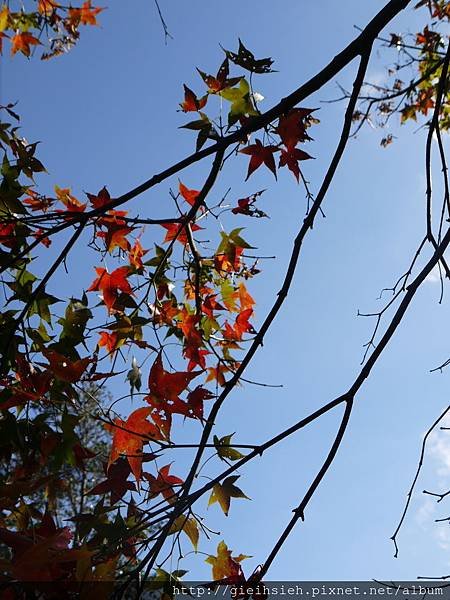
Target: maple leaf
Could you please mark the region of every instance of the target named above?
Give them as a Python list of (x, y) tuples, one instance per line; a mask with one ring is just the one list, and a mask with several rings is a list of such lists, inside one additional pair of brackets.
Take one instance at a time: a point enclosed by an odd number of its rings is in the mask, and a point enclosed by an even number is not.
[(231, 439), (234, 434), (235, 433), (224, 436), (219, 439), (215, 434), (213, 438), (213, 442), (219, 457), (222, 460), (228, 459), (234, 461), (239, 460), (245, 456), (236, 449), (231, 447)]
[(190, 340), (188, 339), (185, 343), (183, 350), (183, 356), (190, 361), (189, 362), (187, 367), (188, 371), (192, 371), (196, 366), (202, 367), (200, 368), (205, 369), (206, 365), (205, 357), (211, 353), (205, 349), (201, 348)]
[(49, 362), (48, 370), (59, 379), (66, 382), (71, 383), (79, 381), (86, 368), (93, 360), (89, 357), (88, 357), (74, 361), (72, 361), (65, 356), (53, 350), (44, 349), (42, 352)]
[(239, 46), (237, 54), (227, 50), (224, 51), (228, 59), (239, 66), (253, 73), (257, 73), (261, 74), (274, 72), (273, 71), (270, 66), (273, 64), (273, 60), (269, 57), (261, 59), (255, 59), (253, 53), (246, 48), (239, 38)]
[(229, 550), (225, 542), (222, 540), (217, 547), (217, 556), (209, 555), (205, 562), (212, 565), (212, 576), (215, 581), (231, 578), (243, 578), (242, 566), (239, 563), (249, 556), (241, 555), (232, 557), (232, 551)]
[(240, 476), (230, 476), (225, 479), (222, 484), (218, 483), (215, 484), (208, 502), (208, 506), (212, 505), (213, 503), (218, 502), (225, 515), (228, 516), (230, 506), (231, 498), (238, 498), (249, 499), (240, 488), (234, 485), (234, 484)]
[(185, 338), (193, 343), (197, 345), (201, 345), (202, 341), (200, 333), (195, 327), (199, 324), (200, 318), (198, 315), (188, 312), (184, 306), (183, 308), (178, 314), (178, 320), (177, 326), (182, 332)]
[(110, 333), (106, 331), (100, 331), (100, 337), (98, 343), (98, 347), (106, 347), (108, 353), (112, 353), (117, 349), (118, 339), (118, 334), (115, 332)]
[(61, 188), (55, 184), (55, 192), (57, 197), (66, 207), (68, 211), (75, 212), (84, 212), (86, 207), (86, 203), (82, 203), (71, 194), (70, 188)]
[(179, 192), (184, 199), (189, 205), (193, 206), (200, 192), (200, 191), (187, 188), (180, 180), (179, 183)]
[(151, 439), (161, 439), (161, 434), (157, 426), (153, 423), (147, 420), (153, 409), (149, 407), (144, 407), (135, 410), (131, 413), (126, 421), (119, 418), (115, 419), (113, 424), (108, 424), (104, 427), (113, 434), (113, 440), (108, 465), (108, 473), (110, 467), (122, 455), (126, 456), (132, 472), (138, 484), (140, 480), (142, 472), (142, 453), (143, 445)]
[(234, 326), (232, 328), (227, 322), (225, 325), (225, 336), (227, 339), (241, 341), (244, 333), (249, 332), (247, 333), (257, 334), (253, 327), (249, 322), (249, 319), (253, 313), (253, 308), (248, 308), (239, 313), (240, 314), (236, 317)]
[(69, 8), (69, 16), (68, 20), (70, 25), (75, 28), (80, 24), (87, 25), (97, 25), (97, 21), (96, 18), (98, 14), (104, 10), (104, 8), (92, 7), (91, 0), (86, 0), (80, 8)]
[[(109, 253), (117, 247), (125, 251), (130, 250), (130, 243), (126, 237), (128, 235), (133, 231), (133, 228), (125, 225), (121, 221), (108, 224), (106, 232), (98, 232), (96, 237), (104, 238), (106, 249)], [(104, 219), (101, 224), (105, 224)]]
[(111, 202), (111, 197), (105, 185), (98, 193), (97, 195), (86, 193), (90, 202), (95, 209), (103, 207)]
[(168, 325), (172, 326), (174, 317), (178, 315), (179, 311), (178, 305), (172, 300), (167, 300), (156, 305), (149, 305), (151, 311), (153, 315), (153, 321), (156, 323), (164, 323)]
[(233, 124), (242, 117), (246, 115), (252, 116), (258, 114), (254, 107), (250, 93), (250, 87), (245, 78), (241, 78), (237, 87), (228, 88), (224, 89), (220, 92), (220, 96), (231, 103), (230, 111), (228, 117), (229, 126)]
[(274, 145), (264, 146), (259, 139), (256, 139), (255, 144), (250, 145), (245, 148), (240, 150), (240, 153), (248, 155), (251, 157), (246, 178), (246, 181), (254, 171), (264, 164), (270, 169), (277, 179), (275, 162), (273, 154), (280, 150)]
[(204, 401), (214, 398), (215, 396), (212, 392), (200, 386), (198, 386), (188, 394), (187, 399), (187, 403), (189, 408), (189, 412), (195, 417), (201, 420), (203, 419), (203, 412), (204, 408), (203, 405)]
[(75, 443), (73, 447), (73, 452), (76, 466), (81, 470), (85, 470), (85, 466), (84, 462), (89, 459), (93, 458), (97, 455), (95, 453), (84, 447), (79, 443)]
[(202, 349), (203, 343), (202, 335), (197, 328), (200, 322), (200, 316), (190, 313), (184, 307), (177, 315), (178, 320), (177, 327), (183, 332), (184, 338), (184, 342), (183, 353), (185, 358), (189, 359), (188, 371), (192, 371), (197, 365), (205, 369), (205, 356), (210, 353), (206, 350)]
[(109, 493), (111, 494), (111, 505), (113, 505), (123, 497), (127, 491), (136, 491), (136, 487), (134, 483), (127, 481), (128, 478), (131, 472), (131, 468), (128, 461), (125, 458), (121, 457), (108, 467), (105, 465), (105, 471), (106, 479), (87, 492), (88, 495), (101, 495)]
[(132, 295), (132, 289), (126, 278), (129, 273), (129, 268), (125, 266), (116, 269), (110, 274), (102, 267), (98, 267), (95, 269), (98, 276), (90, 286), (87, 291), (101, 291), (103, 300), (109, 311), (111, 313), (118, 298), (118, 292), (120, 291), (126, 294)]
[(218, 71), (216, 77), (209, 75), (197, 68), (198, 72), (208, 87), (208, 92), (214, 94), (219, 92), (226, 88), (232, 87), (240, 81), (241, 77), (237, 77), (228, 79), (229, 71), (229, 62), (228, 58), (225, 58)]
[(130, 249), (128, 255), (129, 261), (131, 266), (135, 268), (137, 271), (141, 271), (144, 267), (142, 260), (143, 256), (149, 251), (143, 249), (140, 240), (136, 238), (134, 245)]
[(279, 167), (288, 166), (289, 170), (293, 173), (298, 183), (300, 174), (300, 169), (298, 163), (300, 161), (311, 159), (313, 158), (310, 155), (300, 149), (296, 148), (291, 148), (293, 149), (287, 150), (281, 149), (280, 161), (279, 162)]
[(292, 108), (287, 114), (280, 116), (277, 128), (276, 130), (286, 148), (289, 150), (295, 147), (297, 143), (306, 141), (310, 139), (306, 131), (307, 125), (305, 121), (315, 109), (297, 108)]
[(60, 6), (56, 1), (52, 0), (39, 0), (38, 5), (38, 12), (46, 17), (50, 17), (56, 9)]
[(212, 381), (217, 381), (218, 385), (222, 387), (226, 386), (226, 382), (224, 374), (227, 373), (233, 373), (235, 369), (241, 364), (235, 361), (233, 363), (233, 368), (229, 365), (221, 362), (215, 367), (208, 368), (208, 375), (205, 381), (205, 383)]
[(160, 493), (170, 503), (174, 503), (175, 492), (172, 486), (179, 486), (183, 484), (183, 480), (173, 475), (169, 474), (171, 463), (159, 469), (157, 478), (147, 472), (142, 475), (146, 478), (150, 485), (149, 494), (149, 499), (155, 499)]
[(12, 249), (18, 244), (18, 240), (15, 234), (15, 227), (16, 227), (15, 223), (11, 222), (6, 224), (0, 223), (0, 244)]
[(239, 299), (241, 311), (245, 311), (247, 309), (252, 307), (256, 304), (253, 298), (248, 292), (246, 287), (244, 283), (240, 282), (238, 290), (239, 294)]
[(435, 92), (434, 88), (430, 88), (426, 90), (420, 90), (417, 99), (417, 108), (422, 114), (427, 115), (428, 111), (434, 107), (435, 103), (433, 97)]
[(68, 545), (74, 536), (68, 527), (56, 528), (52, 518), (45, 514), (39, 527), (34, 527), (32, 531), (16, 532), (0, 528), (0, 540), (12, 549), (13, 557), (10, 571), (13, 576), (20, 581), (36, 582), (41, 581), (49, 581), (62, 576), (63, 571), (57, 563), (63, 563), (69, 559), (73, 560), (76, 555), (73, 550), (69, 550)]
[[(167, 224), (162, 224), (162, 226), (168, 231), (163, 241), (163, 243), (169, 242), (175, 239), (183, 245), (186, 245), (188, 242), (188, 238), (185, 230), (186, 226), (182, 224), (176, 223), (171, 223)], [(191, 231), (193, 232), (202, 229), (201, 227), (195, 224), (191, 224)]]
[(206, 104), (208, 98), (209, 97), (205, 96), (201, 98), (197, 98), (196, 94), (188, 87), (184, 83), (184, 92), (185, 96), (184, 100), (180, 105), (183, 112), (195, 112), (201, 110)]
[(154, 406), (161, 406), (166, 410), (170, 410), (171, 403), (175, 403), (180, 400), (179, 396), (186, 388), (191, 380), (199, 375), (202, 371), (186, 372), (179, 372), (171, 373), (164, 370), (161, 355), (159, 353), (150, 371), (148, 384), (150, 393), (146, 400)]
[(20, 33), (16, 33), (13, 37), (11, 41), (11, 54), (13, 55), (20, 51), (23, 54), (27, 57), (30, 57), (31, 50), (30, 46), (37, 45), (41, 44), (39, 40), (29, 33), (25, 32)]
[(196, 552), (198, 548), (199, 535), (199, 531), (197, 521), (193, 518), (189, 518), (183, 515), (176, 518), (171, 527), (169, 531), (169, 535), (175, 533), (179, 531), (183, 531), (187, 535), (191, 542)]
[(226, 310), (224, 306), (222, 306), (216, 299), (218, 294), (209, 294), (204, 300), (202, 304), (202, 310), (209, 318), (214, 318), (214, 311), (221, 310)]
[(4, 409), (26, 403), (31, 401), (38, 402), (45, 399), (45, 394), (49, 391), (53, 377), (51, 372), (47, 370), (41, 371), (32, 366), (22, 354), (16, 353), (16, 376), (17, 384), (9, 387), (11, 397), (4, 403), (2, 403), (1, 408)]
[(30, 207), (31, 211), (41, 211), (45, 213), (51, 207), (55, 200), (48, 197), (39, 195), (38, 193), (31, 189), (28, 189), (27, 192), (30, 195), (24, 199), (23, 203)]
[[(236, 228), (229, 233), (221, 232), (222, 239), (217, 249), (214, 259), (215, 268), (221, 276), (223, 272), (238, 272), (241, 266), (241, 257), (243, 250), (253, 248), (239, 235), (243, 228)], [(222, 293), (222, 295), (226, 307), (227, 305)]]

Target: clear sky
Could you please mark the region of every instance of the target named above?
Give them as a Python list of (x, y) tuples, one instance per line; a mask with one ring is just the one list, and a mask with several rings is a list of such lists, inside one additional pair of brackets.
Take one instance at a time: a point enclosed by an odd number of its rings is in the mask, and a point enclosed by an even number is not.
[[(278, 73), (257, 79), (256, 89), (265, 96), (261, 110), (270, 106), (309, 77), (357, 34), (354, 25), (363, 26), (385, 2), (377, 1), (256, 0), (219, 2), (159, 0), (173, 38), (166, 46), (153, 1), (111, 2), (99, 18), (101, 26), (84, 31), (77, 47), (66, 56), (42, 63), (20, 57), (2, 62), (0, 103), (18, 100), (24, 134), (32, 141), (41, 139), (40, 156), (50, 173), (39, 181), (50, 192), (54, 183), (71, 187), (78, 197), (107, 185), (113, 196), (119, 195), (193, 150), (193, 136), (176, 128), (188, 119), (176, 111), (184, 83), (200, 91), (201, 82), (194, 67), (213, 73), (223, 59), (219, 45), (235, 50), (238, 37), (258, 56), (273, 56)], [(355, 316), (358, 309), (369, 312), (381, 308), (380, 289), (391, 286), (407, 266), (424, 232), (424, 132), (406, 125), (400, 129), (393, 119), (390, 131), (400, 138), (385, 151), (379, 145), (384, 132), (366, 127), (350, 145), (324, 205), (326, 219), (320, 219), (306, 241), (303, 257), (285, 306), (246, 375), (251, 380), (284, 385), (280, 390), (247, 385), (233, 393), (224, 407), (218, 434), (235, 433), (242, 443), (262, 442), (347, 389), (358, 371), (365, 342), (370, 338), (373, 321)], [(307, 509), (305, 523), (297, 526), (269, 573), (271, 579), (403, 579), (450, 573), (450, 530), (448, 524), (433, 524), (433, 519), (450, 515), (450, 504), (436, 504), (420, 492), (427, 487), (440, 492), (450, 487), (450, 432), (434, 436), (409, 517), (399, 537), (400, 556), (394, 560), (390, 536), (395, 529), (416, 465), (423, 433), (449, 401), (449, 372), (429, 374), (429, 370), (444, 361), (450, 353), (446, 324), (450, 315), (447, 298), (438, 306), (439, 284), (430, 277), (418, 295), (397, 334), (358, 395), (350, 427), (333, 467)], [(217, 505), (199, 504), (198, 511), (221, 536), (201, 540), (200, 550), (211, 553), (222, 537), (234, 551), (254, 556), (243, 565), (247, 572), (264, 560), (302, 496), (329, 446), (339, 421), (338, 410), (250, 464), (241, 474), (240, 485), (253, 501), (233, 500), (230, 518), (223, 517)], [(247, 227), (245, 236), (264, 255), (278, 258), (262, 262), (263, 273), (248, 285), (257, 302), (256, 328), (279, 290), (295, 234), (305, 214), (305, 194), (289, 173), (281, 171), (278, 184), (263, 168), (244, 184), (247, 160), (238, 156), (229, 166), (215, 193), (218, 199), (230, 186), (233, 200), (266, 187), (260, 206), (272, 218), (256, 222), (242, 218), (232, 223)], [(304, 165), (305, 174), (316, 192), (336, 143), (345, 105), (322, 103), (340, 95), (335, 81), (305, 104), (319, 109), (320, 124), (311, 132), (315, 140), (306, 148), (316, 159)], [(93, 281), (92, 262), (87, 250), (79, 249), (69, 261), (70, 277), (58, 276), (53, 291), (67, 296)], [(133, 201), (128, 208), (146, 216), (165, 216), (169, 187), (178, 185), (175, 178)], [(369, 69), (369, 78), (378, 82), (394, 56), (380, 49)], [(181, 176), (188, 187), (200, 188), (208, 167), (206, 163), (192, 167)], [(418, 14), (406, 11), (388, 31), (418, 31)], [(192, 577), (205, 577), (210, 568), (187, 558)], [(355, 70), (354, 64), (339, 76), (338, 82), (349, 87)], [(127, 385), (118, 378), (113, 394), (127, 393)]]

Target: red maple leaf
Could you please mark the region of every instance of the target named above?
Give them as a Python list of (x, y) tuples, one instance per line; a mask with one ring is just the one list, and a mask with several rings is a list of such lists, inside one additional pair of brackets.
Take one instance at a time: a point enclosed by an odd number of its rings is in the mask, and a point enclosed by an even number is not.
[(28, 189), (27, 192), (29, 196), (23, 200), (23, 203), (30, 207), (31, 211), (39, 211), (46, 212), (56, 200), (40, 195), (32, 189)]
[(98, 193), (97, 195), (86, 193), (92, 205), (95, 209), (104, 207), (106, 205), (111, 201), (111, 197), (105, 185)]
[(311, 159), (312, 157), (304, 151), (297, 148), (292, 148), (288, 150), (281, 149), (280, 161), (279, 162), (279, 167), (287, 166), (299, 182), (300, 170), (298, 163), (299, 161)]
[(170, 466), (170, 463), (159, 469), (157, 478), (150, 474), (146, 473), (143, 474), (150, 484), (149, 497), (151, 499), (156, 498), (161, 493), (167, 501), (173, 503), (175, 494), (173, 487), (175, 485), (180, 486), (184, 481), (178, 477), (169, 474)]
[(185, 112), (195, 112), (201, 110), (206, 104), (208, 97), (206, 95), (201, 98), (197, 98), (196, 94), (188, 87), (184, 84), (184, 95), (185, 93), (184, 101), (180, 105), (181, 109)]
[(111, 313), (117, 300), (119, 291), (132, 296), (132, 289), (126, 278), (129, 273), (129, 268), (125, 266), (115, 269), (110, 275), (103, 266), (95, 269), (98, 276), (90, 286), (87, 291), (101, 291), (104, 303)]
[(187, 403), (192, 414), (197, 418), (201, 420), (203, 417), (203, 402), (213, 398), (214, 394), (208, 390), (200, 386), (188, 393), (187, 399)]
[(202, 306), (202, 310), (209, 318), (214, 318), (214, 314), (213, 311), (222, 310), (226, 310), (226, 308), (216, 301), (217, 294), (209, 294), (204, 300)]
[(148, 402), (157, 407), (161, 405), (165, 408), (169, 408), (168, 401), (173, 402), (179, 401), (179, 396), (186, 388), (191, 380), (199, 375), (202, 371), (190, 372), (179, 372), (171, 373), (164, 370), (161, 355), (159, 353), (150, 371), (148, 384), (149, 386), (150, 395), (146, 398)]
[(299, 143), (310, 139), (306, 131), (305, 120), (315, 109), (293, 108), (286, 114), (281, 116), (277, 128), (277, 133), (288, 150), (294, 148)]
[(272, 145), (264, 146), (259, 139), (256, 139), (255, 144), (252, 144), (241, 150), (240, 153), (247, 154), (251, 157), (246, 178), (246, 181), (251, 174), (263, 164), (265, 164), (272, 172), (276, 179), (276, 167), (273, 154), (279, 150), (278, 147)]
[(89, 495), (101, 495), (109, 493), (111, 494), (111, 505), (113, 505), (123, 497), (127, 491), (136, 491), (136, 487), (134, 483), (127, 481), (131, 471), (128, 461), (124, 458), (118, 458), (108, 469), (106, 463), (104, 468), (106, 477), (108, 477), (86, 493)]
[(65, 356), (53, 350), (44, 349), (42, 352), (49, 362), (48, 370), (59, 379), (66, 382), (71, 383), (79, 381), (82, 375), (91, 361), (92, 363), (92, 359), (88, 357), (78, 360), (72, 361)]

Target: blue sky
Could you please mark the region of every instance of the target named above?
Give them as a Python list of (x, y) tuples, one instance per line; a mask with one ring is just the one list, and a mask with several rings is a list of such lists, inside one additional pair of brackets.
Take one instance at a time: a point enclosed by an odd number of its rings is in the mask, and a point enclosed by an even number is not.
[[(166, 45), (153, 2), (138, 0), (132, 3), (112, 2), (99, 18), (101, 26), (84, 31), (78, 46), (68, 55), (43, 63), (22, 58), (4, 60), (1, 76), (1, 103), (18, 100), (24, 134), (31, 140), (41, 140), (40, 155), (50, 174), (39, 181), (50, 192), (54, 183), (73, 187), (74, 193), (95, 192), (105, 184), (115, 197), (192, 151), (194, 141), (189, 132), (177, 129), (187, 118), (176, 111), (184, 83), (199, 91), (202, 85), (194, 67), (214, 73), (222, 59), (219, 44), (235, 50), (238, 37), (258, 56), (273, 56), (278, 73), (259, 78), (254, 86), (265, 98), (260, 109), (266, 109), (314, 73), (357, 34), (354, 25), (363, 26), (383, 2), (287, 0), (275, 4), (269, 0), (192, 3), (160, 0), (173, 39)], [(350, 144), (324, 206), (326, 219), (319, 218), (305, 245), (302, 260), (286, 304), (246, 375), (250, 379), (284, 386), (280, 390), (247, 385), (231, 394), (223, 410), (217, 435), (234, 432), (242, 443), (262, 442), (348, 388), (358, 371), (364, 344), (371, 336), (373, 321), (355, 316), (358, 310), (372, 312), (380, 307), (379, 293), (403, 273), (424, 233), (424, 132), (408, 126), (399, 129), (393, 119), (390, 131), (400, 137), (386, 151), (378, 146), (385, 133), (367, 127)], [(448, 402), (449, 373), (428, 373), (450, 355), (445, 326), (449, 316), (448, 301), (438, 306), (439, 284), (427, 280), (394, 338), (358, 396), (350, 427), (334, 465), (307, 510), (305, 523), (296, 528), (270, 571), (270, 579), (403, 579), (450, 573), (450, 531), (447, 524), (433, 524), (433, 519), (450, 515), (450, 506), (436, 504), (420, 493), (424, 487), (444, 492), (450, 484), (450, 433), (434, 436), (409, 517), (399, 537), (400, 555), (395, 560), (389, 538), (396, 526), (415, 467), (423, 433)], [(240, 485), (253, 501), (235, 500), (228, 520), (216, 506), (199, 505), (198, 510), (221, 535), (201, 542), (201, 551), (212, 552), (222, 537), (235, 552), (253, 555), (244, 566), (247, 572), (264, 560), (328, 450), (339, 420), (338, 410), (249, 465), (241, 474)], [(247, 158), (239, 157), (231, 161), (215, 191), (217, 199), (230, 187), (233, 200), (266, 187), (260, 206), (271, 216), (270, 220), (226, 220), (224, 225), (247, 226), (245, 237), (264, 255), (278, 258), (262, 262), (263, 273), (248, 285), (258, 302), (255, 327), (270, 306), (281, 283), (293, 241), (305, 211), (304, 193), (289, 173), (280, 173), (278, 184), (263, 168), (244, 184)], [(335, 81), (306, 102), (307, 107), (319, 107), (320, 123), (311, 132), (315, 140), (306, 148), (316, 159), (305, 164), (304, 172), (316, 192), (336, 142), (345, 106), (321, 102), (340, 95)], [(88, 284), (94, 279), (89, 252), (80, 248), (69, 261), (70, 278), (61, 273), (54, 283), (57, 295), (75, 294), (74, 281)], [(178, 185), (175, 178), (130, 203), (129, 209), (150, 216), (165, 216), (169, 187)], [(393, 55), (380, 50), (369, 67), (369, 78), (378, 82)], [(200, 188), (208, 167), (205, 162), (181, 174), (188, 187)], [(418, 15), (409, 10), (387, 31), (418, 31)], [(185, 560), (193, 577), (205, 577), (209, 570), (200, 560)], [(338, 82), (349, 87), (355, 70), (354, 63), (339, 76)], [(118, 378), (113, 394), (126, 393), (128, 387)], [(189, 440), (194, 430), (188, 428), (179, 435)], [(187, 457), (178, 461), (180, 472)]]

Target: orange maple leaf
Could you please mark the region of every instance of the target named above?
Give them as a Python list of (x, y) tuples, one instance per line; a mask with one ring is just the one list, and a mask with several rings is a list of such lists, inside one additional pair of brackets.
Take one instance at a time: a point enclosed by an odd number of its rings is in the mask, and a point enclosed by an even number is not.
[(241, 266), (241, 256), (244, 250), (242, 247), (232, 245), (225, 254), (217, 254), (214, 258), (214, 265), (216, 270), (220, 275), (224, 272), (238, 272)]
[(232, 557), (232, 553), (228, 548), (224, 541), (221, 541), (217, 547), (217, 556), (210, 555), (205, 561), (211, 565), (212, 565), (212, 575), (214, 580), (221, 580), (231, 578), (236, 578), (243, 579), (243, 574), (241, 565), (239, 563), (247, 557), (243, 555)]
[(131, 413), (126, 421), (119, 418), (115, 419), (113, 424), (108, 424), (104, 427), (113, 434), (113, 441), (107, 469), (122, 455), (126, 456), (131, 469), (138, 483), (141, 477), (142, 471), (142, 450), (144, 445), (150, 439), (161, 439), (161, 433), (155, 424), (147, 420), (153, 409), (150, 407), (144, 407), (136, 410)]
[(197, 198), (200, 192), (197, 190), (187, 188), (180, 180), (179, 185), (179, 191), (182, 197), (192, 206), (194, 205)]
[(55, 185), (54, 189), (57, 197), (66, 207), (68, 211), (75, 212), (84, 212), (86, 207), (86, 203), (82, 203), (71, 194), (71, 188), (60, 188), (59, 186)]
[[(185, 228), (186, 226), (182, 224), (176, 223), (171, 223), (167, 224), (162, 224), (162, 226), (168, 231), (163, 241), (165, 243), (171, 241), (175, 239), (182, 244), (185, 245), (188, 243), (188, 239)], [(196, 231), (202, 229), (201, 227), (195, 224), (191, 224), (191, 231)]]
[[(127, 252), (130, 248), (130, 243), (126, 237), (128, 235), (133, 231), (133, 228), (122, 224), (120, 221), (113, 222), (107, 226), (107, 232), (102, 231), (97, 233), (97, 236), (105, 240), (105, 244), (107, 252), (111, 252), (117, 247), (118, 247)], [(105, 224), (103, 219), (103, 224)]]
[(248, 309), (246, 308), (251, 308), (256, 304), (254, 299), (253, 298), (248, 292), (244, 283), (242, 281), (239, 285), (239, 296), (241, 311)]
[(100, 338), (98, 342), (98, 347), (106, 347), (107, 351), (111, 353), (115, 351), (118, 345), (118, 335), (115, 331), (111, 333), (106, 331), (100, 331)]
[(28, 57), (30, 56), (31, 50), (30, 46), (37, 45), (41, 44), (39, 40), (32, 35), (26, 32), (22, 32), (14, 35), (11, 41), (11, 55), (13, 55), (20, 51), (23, 54)]
[(91, 6), (91, 0), (89, 0), (84, 2), (80, 8), (69, 8), (69, 17), (68, 19), (71, 26), (76, 28), (80, 23), (84, 25), (97, 25), (97, 21), (96, 18), (98, 14), (104, 10), (104, 8), (94, 7)]
[(126, 266), (115, 269), (110, 275), (105, 268), (99, 267), (95, 269), (98, 276), (93, 282), (87, 291), (101, 291), (103, 300), (110, 313), (115, 308), (114, 306), (117, 300), (119, 291), (120, 291), (126, 294), (133, 295), (131, 286), (130, 285), (126, 278), (129, 274), (129, 268)]
[(138, 271), (143, 269), (144, 267), (142, 260), (142, 257), (149, 251), (144, 249), (143, 249), (139, 239), (136, 239), (134, 244), (129, 251), (128, 256), (130, 264), (133, 267)]
[(47, 17), (51, 16), (56, 9), (60, 6), (56, 1), (52, 0), (39, 0), (38, 5), (38, 12), (43, 15)]

